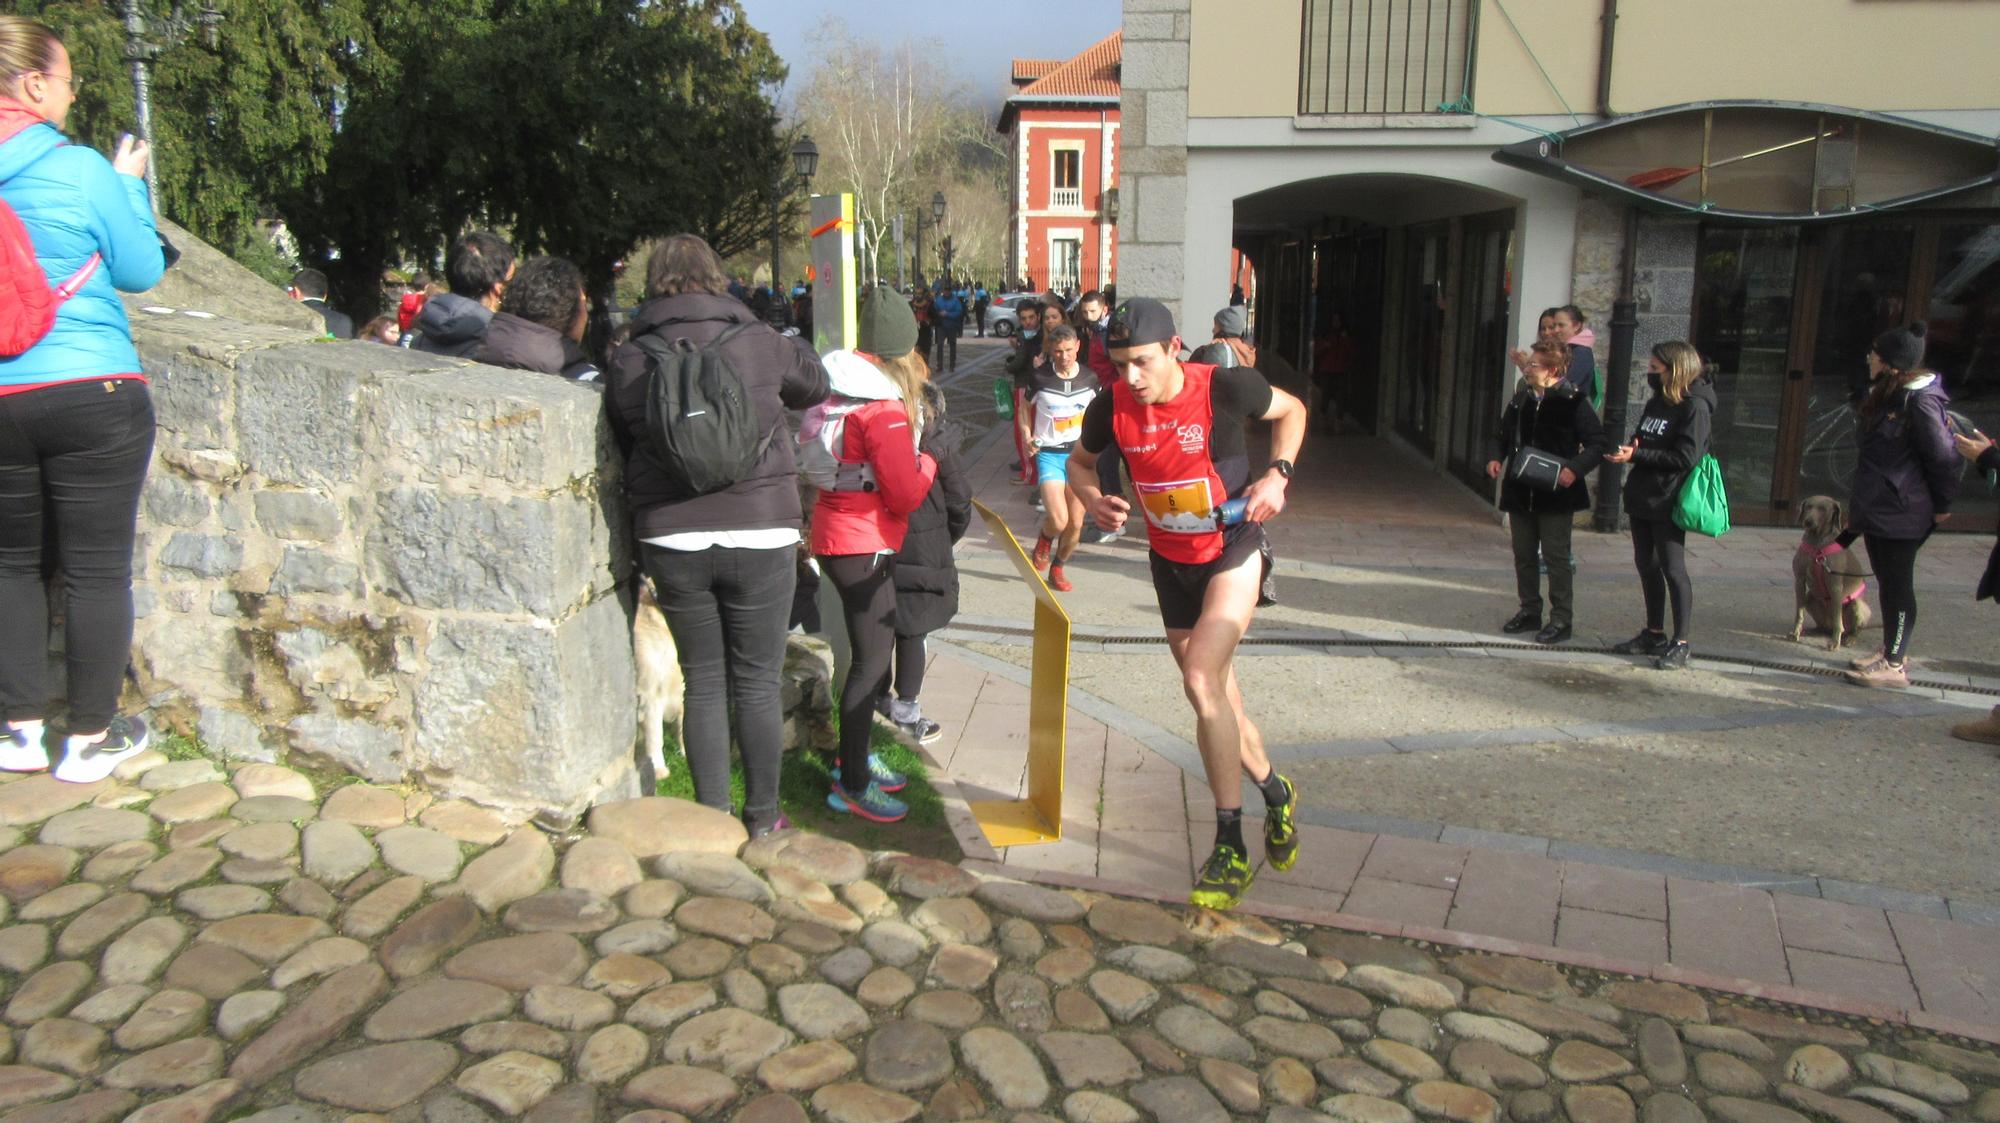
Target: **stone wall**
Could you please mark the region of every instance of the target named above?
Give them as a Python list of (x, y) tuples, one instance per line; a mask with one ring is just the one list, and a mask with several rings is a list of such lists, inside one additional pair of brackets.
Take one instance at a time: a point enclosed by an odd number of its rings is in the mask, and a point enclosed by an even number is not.
[[(1634, 295), (1637, 317), (1628, 387), (1628, 417), (1634, 425), (1649, 393), (1645, 375), (1651, 349), (1661, 342), (1691, 339), (1699, 223), (1695, 218), (1642, 214), (1638, 222)], [(1586, 313), (1596, 331), (1595, 351), (1601, 370), (1607, 368), (1610, 348), (1610, 320), (1623, 262), (1624, 204), (1586, 193), (1579, 202), (1576, 224), (1576, 243), (1572, 300)]]
[(636, 794), (634, 688), (628, 612), (618, 592), (630, 564), (615, 478), (598, 470), (612, 461), (598, 393), (579, 384), (368, 344), (317, 342), (301, 331), (181, 313), (134, 313), (135, 336), (152, 382), (160, 426), (155, 461), (140, 510), (135, 658), (139, 687), (161, 722), (198, 734), (216, 754), (236, 760), (319, 759), (378, 782), (413, 782), (503, 809), (565, 820), (598, 797)]
[(1124, 0), (1120, 111), (1118, 263), (1118, 292), (1121, 297), (1144, 296), (1161, 299), (1183, 325), (1182, 293), (1184, 284), (1187, 225), (1188, 100), (1191, 0)]

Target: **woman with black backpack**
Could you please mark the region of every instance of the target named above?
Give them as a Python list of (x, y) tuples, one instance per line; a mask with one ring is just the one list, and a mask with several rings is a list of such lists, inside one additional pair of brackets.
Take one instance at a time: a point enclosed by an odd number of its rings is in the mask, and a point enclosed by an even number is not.
[(1909, 686), (1906, 658), (1916, 616), (1914, 574), (1917, 554), (1936, 527), (1946, 521), (1961, 482), (1961, 466), (1948, 413), (1949, 398), (1937, 373), (1922, 367), (1926, 324), (1920, 322), (1880, 334), (1866, 357), (1872, 385), (1862, 403), (1858, 462), (1848, 513), (1849, 531), (1860, 533), (1877, 584), (1884, 638), (1883, 649), (1854, 661), (1845, 678), (1859, 686), (1900, 688)]
[[(763, 323), (728, 291), (729, 280), (717, 255), (702, 238), (685, 234), (668, 237), (655, 248), (648, 268), (646, 301), (634, 317), (634, 338), (611, 354), (607, 404), (625, 454), (623, 482), (645, 571), (674, 638), (686, 685), (681, 737), (699, 803), (720, 810), (733, 811), (729, 784), (732, 702), (744, 774), (744, 820), (752, 837), (786, 826), (777, 804), (784, 744), (780, 692), (802, 523), (793, 444), (785, 432), (784, 410), (807, 408), (827, 398), (829, 378), (815, 354)], [(771, 436), (748, 473), (715, 491), (696, 486), (648, 426), (649, 380), (660, 350), (683, 341), (700, 350), (727, 334), (719, 346), (754, 407), (759, 431)]]

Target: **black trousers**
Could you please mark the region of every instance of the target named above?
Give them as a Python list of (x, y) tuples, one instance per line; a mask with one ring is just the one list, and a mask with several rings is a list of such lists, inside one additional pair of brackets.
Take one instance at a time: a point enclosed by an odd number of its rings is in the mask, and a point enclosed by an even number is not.
[(1670, 519), (1656, 520), (1632, 517), (1631, 532), (1635, 559), (1646, 607), (1646, 628), (1656, 631), (1663, 630), (1669, 596), (1671, 600), (1673, 624), (1672, 639), (1677, 642), (1688, 639), (1692, 610), (1692, 589), (1685, 563), (1685, 531)]
[(1917, 606), (1914, 589), (1914, 577), (1917, 554), (1928, 538), (1902, 539), (1863, 535), (1863, 544), (1876, 580), (1884, 633), (1884, 652), (1891, 662), (1900, 663), (1905, 659), (1917, 614)]
[(675, 640), (685, 683), (682, 741), (699, 803), (732, 812), (729, 777), (731, 736), (730, 711), (733, 702), (745, 784), (744, 817), (755, 830), (776, 821), (784, 746), (781, 686), (796, 573), (796, 548), (744, 549), (717, 547), (696, 551), (678, 551), (641, 543), (641, 562), (655, 586), (662, 611)]
[(823, 572), (840, 594), (852, 655), (840, 700), (839, 762), (842, 787), (857, 797), (868, 787), (870, 772), (868, 765), (869, 744), (876, 705), (889, 691), (892, 663), (896, 646), (893, 555), (884, 554), (820, 555)]
[(897, 698), (905, 702), (914, 702), (918, 700), (925, 676), (927, 650), (926, 635), (896, 636), (894, 664), (894, 688)]
[[(938, 327), (936, 331), (935, 347), (936, 361), (932, 364), (933, 370), (956, 370), (957, 346), (962, 329), (954, 329), (947, 327)], [(947, 350), (950, 354), (947, 360)]]
[(52, 535), (67, 598), (66, 639), (68, 726), (87, 734), (105, 728), (114, 714), (130, 655), (133, 631), (132, 570), (137, 511), (155, 440), (155, 413), (146, 383), (126, 378), (72, 383), (0, 396), (0, 638), (0, 716), (13, 722), (46, 717), (54, 696), (48, 674), (49, 592), (44, 566), (45, 544)]

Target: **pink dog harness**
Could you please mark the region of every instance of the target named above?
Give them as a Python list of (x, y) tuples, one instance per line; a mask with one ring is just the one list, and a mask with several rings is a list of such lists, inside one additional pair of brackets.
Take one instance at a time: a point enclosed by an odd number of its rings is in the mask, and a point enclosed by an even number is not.
[[(1802, 542), (1797, 552), (1811, 558), (1812, 592), (1815, 599), (1831, 599), (1832, 595), (1827, 568), (1827, 557), (1844, 550), (1836, 540), (1821, 547)], [(1866, 590), (1866, 578), (1860, 580), (1853, 592), (1841, 600), (1842, 606), (1860, 599)]]

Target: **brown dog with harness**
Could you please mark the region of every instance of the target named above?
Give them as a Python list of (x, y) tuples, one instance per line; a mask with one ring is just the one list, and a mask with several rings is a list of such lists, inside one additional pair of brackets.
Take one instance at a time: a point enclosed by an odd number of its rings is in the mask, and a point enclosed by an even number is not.
[(1850, 641), (1873, 617), (1865, 598), (1867, 571), (1861, 560), (1836, 541), (1845, 523), (1843, 504), (1828, 496), (1812, 496), (1801, 503), (1799, 523), (1804, 529), (1802, 540), (1792, 560), (1796, 618), (1789, 639), (1800, 641), (1808, 615), (1814, 621), (1815, 629), (1829, 632), (1828, 650), (1836, 650)]

